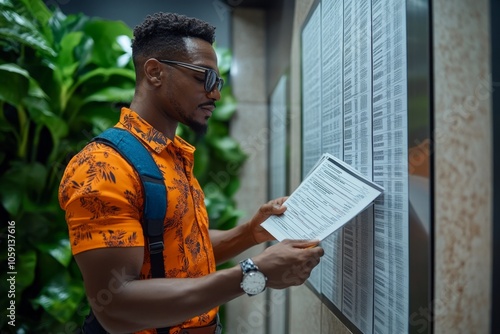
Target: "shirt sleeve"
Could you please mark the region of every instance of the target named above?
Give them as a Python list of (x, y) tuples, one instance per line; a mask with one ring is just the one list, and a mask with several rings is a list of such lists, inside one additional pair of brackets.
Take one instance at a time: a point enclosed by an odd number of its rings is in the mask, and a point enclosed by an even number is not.
[(127, 247), (144, 246), (144, 238), (141, 224), (143, 200), (141, 186), (138, 175), (123, 157), (113, 149), (101, 143), (90, 143), (69, 162), (62, 178), (59, 190), (59, 200), (61, 207), (65, 212), (73, 255), (92, 249), (111, 247)]

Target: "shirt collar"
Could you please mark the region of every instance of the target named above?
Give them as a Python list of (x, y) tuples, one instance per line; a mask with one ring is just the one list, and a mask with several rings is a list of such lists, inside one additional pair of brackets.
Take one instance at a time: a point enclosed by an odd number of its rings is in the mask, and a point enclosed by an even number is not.
[(181, 149), (189, 153), (194, 153), (195, 149), (193, 146), (180, 137), (176, 135), (173, 141), (168, 138), (161, 132), (151, 126), (150, 124), (129, 108), (123, 107), (121, 111), (120, 120), (120, 124), (141, 140), (148, 146), (157, 153), (161, 153), (167, 146), (172, 145)]

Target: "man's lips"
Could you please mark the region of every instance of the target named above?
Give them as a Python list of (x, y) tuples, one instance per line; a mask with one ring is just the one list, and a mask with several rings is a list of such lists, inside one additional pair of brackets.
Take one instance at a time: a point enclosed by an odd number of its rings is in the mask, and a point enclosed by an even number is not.
[(211, 114), (212, 114), (215, 108), (215, 104), (211, 103), (207, 104), (203, 104), (199, 106), (200, 108), (205, 110), (209, 112)]

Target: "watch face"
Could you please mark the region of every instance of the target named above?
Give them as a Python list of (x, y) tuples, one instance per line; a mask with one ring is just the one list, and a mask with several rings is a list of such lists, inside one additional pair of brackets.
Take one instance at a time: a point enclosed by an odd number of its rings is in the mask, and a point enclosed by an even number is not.
[(244, 277), (241, 284), (242, 289), (248, 294), (251, 295), (255, 295), (262, 292), (265, 288), (266, 286), (266, 279), (264, 275), (260, 272), (256, 271), (252, 271), (252, 272), (247, 273)]

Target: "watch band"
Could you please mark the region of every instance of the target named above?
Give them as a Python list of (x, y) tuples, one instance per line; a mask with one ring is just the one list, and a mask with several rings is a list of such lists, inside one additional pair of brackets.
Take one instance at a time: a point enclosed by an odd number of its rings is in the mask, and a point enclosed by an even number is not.
[(243, 274), (245, 274), (251, 271), (258, 271), (259, 269), (250, 258), (249, 258), (239, 262), (242, 270)]

